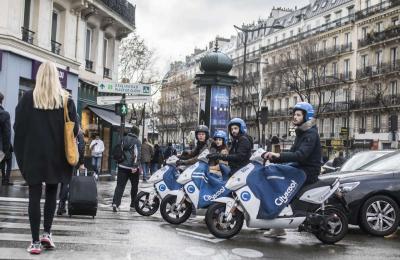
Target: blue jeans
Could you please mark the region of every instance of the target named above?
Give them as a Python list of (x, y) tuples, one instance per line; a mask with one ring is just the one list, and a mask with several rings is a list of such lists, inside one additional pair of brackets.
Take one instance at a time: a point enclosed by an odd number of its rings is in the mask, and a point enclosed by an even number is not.
[(156, 163), (152, 163), (151, 166), (151, 173), (154, 174), (159, 168), (160, 170), (160, 164)]
[(149, 174), (150, 169), (149, 164), (151, 163), (142, 163), (143, 179), (144, 180), (148, 179), (147, 178), (148, 173)]
[(93, 155), (92, 160), (92, 165), (96, 174), (100, 174), (99, 173), (101, 169), (101, 165), (102, 157), (94, 157)]

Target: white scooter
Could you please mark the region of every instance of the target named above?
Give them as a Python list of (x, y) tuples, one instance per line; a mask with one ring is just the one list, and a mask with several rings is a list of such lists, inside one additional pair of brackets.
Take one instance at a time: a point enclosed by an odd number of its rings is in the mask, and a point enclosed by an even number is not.
[(240, 232), (245, 218), (248, 227), (264, 229), (273, 228), (290, 229), (297, 228), (301, 231), (305, 231), (313, 233), (322, 242), (328, 244), (332, 244), (341, 240), (346, 234), (348, 230), (348, 220), (346, 216), (347, 205), (343, 198), (342, 192), (350, 191), (351, 187), (345, 187), (345, 184), (341, 185), (338, 179), (330, 182), (320, 182), (304, 187), (298, 193), (291, 203), (280, 212), (279, 216), (273, 219), (256, 219), (261, 205), (259, 201), (246, 182), (248, 176), (253, 173), (256, 174), (256, 170), (260, 173), (260, 167), (264, 167), (264, 160), (261, 155), (266, 151), (259, 149), (250, 158), (251, 163), (236, 172), (226, 183), (225, 187), (233, 191), (233, 198), (223, 197), (213, 200), (216, 202), (208, 208), (206, 215), (206, 223), (209, 230), (213, 235), (219, 238), (231, 238)]
[(138, 194), (134, 203), (135, 208), (137, 213), (143, 216), (150, 216), (156, 213), (160, 205), (160, 201), (174, 190), (179, 189), (183, 186), (175, 182), (179, 175), (179, 172), (184, 170), (184, 167), (177, 167), (176, 163), (179, 159), (176, 155), (169, 157), (166, 161), (166, 165), (157, 171), (149, 178), (148, 182), (153, 185), (149, 187), (143, 188)]

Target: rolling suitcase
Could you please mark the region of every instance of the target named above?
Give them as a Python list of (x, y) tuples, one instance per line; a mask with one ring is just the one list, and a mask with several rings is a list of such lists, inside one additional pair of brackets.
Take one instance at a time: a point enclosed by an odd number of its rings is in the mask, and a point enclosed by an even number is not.
[(79, 170), (77, 172), (77, 176), (72, 176), (69, 189), (68, 213), (70, 217), (73, 215), (88, 215), (94, 217), (96, 216), (98, 204), (97, 197), (97, 187), (95, 179), (93, 176), (88, 176), (86, 169), (84, 175), (80, 175)]

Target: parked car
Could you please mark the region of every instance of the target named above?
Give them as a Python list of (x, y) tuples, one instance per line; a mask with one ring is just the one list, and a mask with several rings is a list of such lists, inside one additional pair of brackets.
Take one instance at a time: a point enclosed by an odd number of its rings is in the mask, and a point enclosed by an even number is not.
[(322, 168), (321, 174), (323, 174), (340, 171), (340, 172), (347, 171), (352, 171), (356, 170), (360, 168), (366, 164), (375, 160), (386, 154), (391, 153), (396, 151), (394, 150), (373, 150), (371, 151), (359, 152), (355, 154), (349, 159), (340, 167), (333, 167), (332, 165), (333, 163), (333, 159), (330, 160), (323, 165)]
[(331, 173), (320, 176), (320, 180), (329, 180), (339, 178), (341, 183), (351, 187), (344, 195), (349, 207), (349, 224), (359, 225), (361, 229), (372, 235), (379, 236), (385, 236), (391, 234), (398, 228), (400, 219), (400, 211), (399, 207), (400, 203), (400, 151), (396, 151), (384, 155), (362, 166), (359, 170), (338, 172)]

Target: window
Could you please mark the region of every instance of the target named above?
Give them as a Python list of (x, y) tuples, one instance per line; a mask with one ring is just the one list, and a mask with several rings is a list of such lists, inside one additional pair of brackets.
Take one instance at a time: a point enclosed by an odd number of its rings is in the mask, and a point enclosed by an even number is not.
[(344, 42), (346, 47), (349, 46), (350, 42), (351, 42), (350, 33), (345, 33), (345, 42)]
[(366, 54), (364, 55), (362, 55), (361, 58), (361, 66), (364, 71), (368, 65), (368, 55)]
[(382, 32), (383, 30), (383, 22), (379, 22), (377, 23), (376, 24), (376, 31), (378, 32)]
[(365, 101), (367, 96), (367, 91), (365, 87), (363, 87), (362, 90), (361, 97), (362, 101)]
[(336, 119), (332, 118), (330, 120), (330, 130), (331, 136), (333, 136), (335, 132), (335, 120)]
[(92, 37), (93, 37), (92, 34), (93, 33), (92, 29), (88, 28), (87, 27), (86, 33), (86, 37), (85, 54), (85, 59), (87, 60), (91, 60), (91, 53)]
[(337, 68), (337, 64), (338, 63), (334, 62), (332, 64), (332, 75), (333, 77), (337, 77), (337, 72), (338, 74)]
[(320, 123), (319, 128), (322, 133), (324, 132), (324, 119), (320, 119)]
[(380, 132), (381, 121), (380, 114), (376, 114), (374, 115), (373, 116), (373, 132), (376, 133)]
[(392, 96), (396, 96), (398, 92), (397, 87), (397, 81), (391, 81), (390, 84), (390, 93)]
[(333, 90), (332, 92), (331, 90), (330, 103), (334, 104), (336, 100), (336, 92)]
[(393, 67), (396, 65), (397, 55), (397, 47), (394, 47), (390, 49), (390, 62)]
[(108, 68), (108, 62), (107, 64), (108, 58), (107, 60), (108, 48), (108, 40), (109, 39), (105, 38), (103, 40), (103, 66), (106, 68)]
[(367, 37), (367, 33), (368, 27), (363, 27), (362, 29), (361, 36), (364, 41)]
[(293, 98), (293, 103), (295, 106), (298, 102), (298, 98), (299, 97), (295, 96)]
[(339, 12), (335, 12), (335, 19), (337, 20), (341, 18), (342, 16), (342, 11), (337, 11)]
[(285, 108), (288, 109), (289, 107), (289, 98), (285, 98)]
[(375, 57), (376, 55), (376, 66), (379, 67), (382, 65), (382, 50), (378, 51), (377, 50)]
[(333, 38), (333, 46), (335, 50), (337, 49), (338, 39), (338, 37), (336, 36), (334, 37)]
[(55, 42), (57, 41), (58, 18), (58, 12), (55, 10), (53, 10), (52, 17), (52, 25), (51, 36), (51, 40)]
[(31, 8), (31, 0), (25, 0), (24, 9), (24, 16), (23, 27), (27, 29), (31, 28), (30, 27)]
[(355, 11), (354, 6), (351, 6), (347, 8), (348, 12), (348, 14), (349, 16), (354, 14), (354, 9)]
[(361, 116), (359, 123), (360, 131), (360, 133), (362, 128), (362, 131), (365, 131), (366, 127), (366, 118), (367, 120), (366, 116)]
[(392, 26), (396, 26), (399, 25), (399, 18), (397, 17), (393, 17), (391, 20)]
[(327, 0), (324, 0), (321, 4), (321, 8), (324, 8), (326, 6), (327, 2)]
[(323, 52), (324, 51), (326, 51), (327, 45), (327, 40), (323, 40), (322, 45)]
[(325, 19), (325, 24), (328, 24), (330, 21), (330, 15), (328, 15), (324, 17)]
[(345, 79), (349, 79), (350, 77), (350, 60), (348, 59), (347, 58), (344, 62), (344, 73)]
[(371, 6), (371, 0), (365, 0), (365, 8), (370, 8)]

